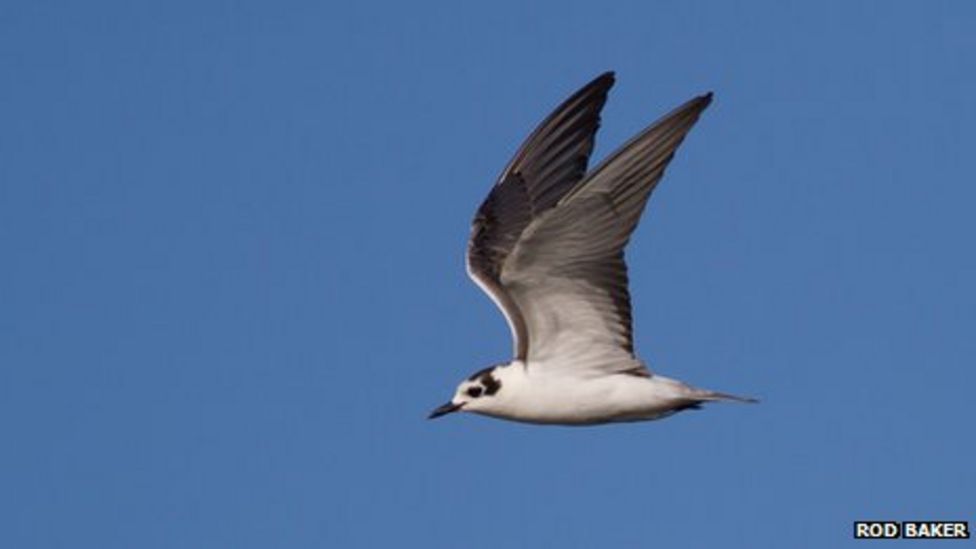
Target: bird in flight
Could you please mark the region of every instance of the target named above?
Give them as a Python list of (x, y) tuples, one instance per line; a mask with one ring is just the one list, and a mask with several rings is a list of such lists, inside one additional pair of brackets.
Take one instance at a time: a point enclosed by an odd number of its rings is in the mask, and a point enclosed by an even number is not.
[(698, 388), (651, 372), (635, 353), (632, 332), (632, 317), (624, 250), (648, 200), (681, 142), (713, 98), (710, 93), (691, 99), (641, 132), (588, 173), (587, 166), (607, 95), (615, 80), (611, 71), (590, 82), (555, 109), (523, 143), (475, 214), (465, 260), (469, 275), (501, 309), (513, 334), (514, 357), (510, 362), (482, 369), (461, 382), (451, 400), (430, 413), (430, 419), (459, 411), (536, 424), (586, 425), (659, 419), (713, 401), (756, 402), (748, 398)]

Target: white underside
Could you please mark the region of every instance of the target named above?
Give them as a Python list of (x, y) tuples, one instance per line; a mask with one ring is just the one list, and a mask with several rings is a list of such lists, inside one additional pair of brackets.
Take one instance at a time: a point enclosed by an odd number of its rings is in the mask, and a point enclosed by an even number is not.
[(501, 381), (502, 387), (495, 396), (468, 401), (462, 410), (500, 418), (531, 423), (580, 425), (657, 419), (668, 416), (697, 402), (714, 399), (716, 394), (691, 387), (681, 382), (660, 376), (642, 377), (624, 373), (610, 374), (594, 371), (569, 370), (532, 364), (527, 368), (519, 361), (497, 369), (492, 373)]

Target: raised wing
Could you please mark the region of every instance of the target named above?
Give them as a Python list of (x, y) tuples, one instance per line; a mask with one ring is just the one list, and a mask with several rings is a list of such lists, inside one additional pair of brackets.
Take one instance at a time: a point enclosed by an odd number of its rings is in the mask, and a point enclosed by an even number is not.
[(505, 263), (531, 221), (554, 207), (562, 197), (580, 182), (585, 173), (600, 120), (599, 115), (614, 80), (613, 74), (609, 72), (596, 78), (555, 109), (536, 129), (523, 144), (500, 176), (496, 184), (477, 212), (473, 224), (467, 254), (467, 267), (470, 277), (496, 302), (511, 327), (515, 358), (526, 359), (529, 341), (524, 315), (500, 280)]
[(502, 262), (497, 281), (511, 307), (517, 308), (529, 341), (525, 354), (530, 368), (568, 368), (648, 374), (634, 355), (627, 271), (623, 251), (653, 190), (661, 178), (675, 151), (711, 100), (709, 94), (691, 100), (655, 123), (613, 154), (580, 183), (562, 197), (554, 208), (535, 214)]

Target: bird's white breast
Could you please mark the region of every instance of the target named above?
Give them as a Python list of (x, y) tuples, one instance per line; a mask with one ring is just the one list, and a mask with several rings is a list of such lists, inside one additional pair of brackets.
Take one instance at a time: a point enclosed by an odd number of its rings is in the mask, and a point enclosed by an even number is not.
[(687, 385), (659, 376), (643, 377), (626, 374), (606, 374), (570, 371), (565, 375), (555, 374), (560, 368), (537, 368), (531, 362), (527, 368), (519, 361), (507, 367), (496, 370), (496, 375), (500, 377), (503, 388), (494, 398), (489, 399), (472, 411), (486, 415), (530, 423), (587, 424), (654, 419), (672, 414), (676, 403), (687, 397)]

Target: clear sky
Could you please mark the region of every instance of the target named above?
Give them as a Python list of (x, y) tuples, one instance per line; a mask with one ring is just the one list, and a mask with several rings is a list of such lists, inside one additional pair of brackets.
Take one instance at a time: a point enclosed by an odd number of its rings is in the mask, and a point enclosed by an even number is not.
[[(624, 2), (334, 3), (326, 2), (7, 2), (0, 7), (0, 542), (6, 548), (528, 547), (834, 547), (850, 545), (854, 519), (976, 519), (976, 444), (973, 433), (976, 338), (976, 70), (976, 5), (971, 2)], [(534, 427), (466, 415), (424, 419), (473, 370), (511, 358), (508, 328), (494, 306), (464, 275), (463, 254), (471, 215), (523, 138), (555, 105), (591, 78), (611, 68), (619, 77), (604, 113), (597, 160), (676, 104), (711, 89), (716, 99), (681, 148), (629, 247), (637, 350), (654, 370), (706, 387), (761, 398), (759, 406), (717, 405), (657, 422), (589, 428)]]

